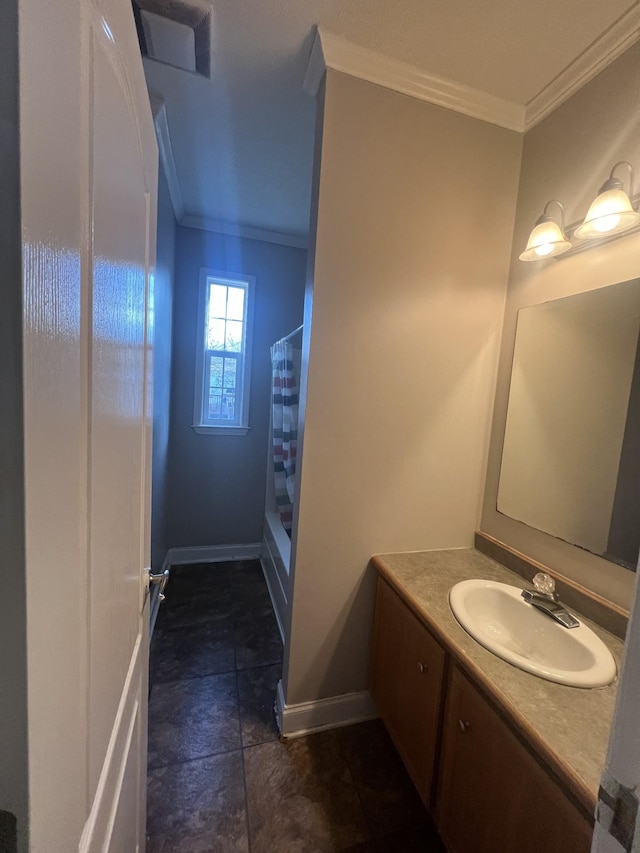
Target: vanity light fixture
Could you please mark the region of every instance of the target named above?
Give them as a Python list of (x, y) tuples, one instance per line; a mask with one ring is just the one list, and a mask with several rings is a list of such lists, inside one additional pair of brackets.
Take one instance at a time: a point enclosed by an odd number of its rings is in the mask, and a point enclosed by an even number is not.
[[(574, 232), (574, 236), (579, 239), (592, 240), (623, 232), (640, 224), (640, 213), (634, 210), (632, 206), (634, 170), (631, 164), (627, 161), (619, 161), (612, 169), (609, 178), (600, 189), (598, 195), (591, 205), (584, 221)], [(613, 176), (617, 169), (623, 166), (627, 168), (629, 173), (629, 194), (625, 192), (623, 182), (620, 178)]]
[[(564, 207), (560, 201), (553, 199), (546, 204), (543, 213), (538, 219), (529, 237), (525, 251), (518, 257), (523, 261), (534, 261), (559, 255), (571, 248), (571, 243), (567, 240), (564, 230)], [(560, 225), (548, 211), (551, 204), (557, 205), (560, 210)]]

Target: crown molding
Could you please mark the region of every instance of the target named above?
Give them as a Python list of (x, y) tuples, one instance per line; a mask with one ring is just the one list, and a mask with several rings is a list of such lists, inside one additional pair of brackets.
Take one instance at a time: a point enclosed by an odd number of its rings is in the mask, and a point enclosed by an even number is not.
[(308, 246), (308, 239), (304, 236), (283, 232), (279, 232), (231, 223), (216, 219), (189, 214), (185, 214), (179, 221), (180, 226), (193, 228), (245, 239), (250, 239), (307, 250)]
[(343, 38), (321, 28), (317, 29), (304, 81), (304, 90), (314, 98), (328, 68), (359, 78), (424, 101), (519, 132), (526, 132), (542, 120), (640, 39), (640, 3), (636, 3), (613, 24), (532, 99), (525, 105), (498, 98), (480, 90), (429, 74), (405, 62), (387, 57), (349, 42)]
[(162, 163), (176, 220), (179, 223), (184, 216), (184, 205), (176, 168), (175, 160), (169, 131), (165, 101), (157, 96), (151, 94), (150, 99), (160, 159)]
[(617, 58), (629, 47), (640, 39), (640, 4), (635, 5), (625, 13), (526, 105), (525, 118), (525, 132), (536, 125)]
[(312, 49), (303, 88), (311, 95), (315, 96), (327, 68), (347, 74), (424, 101), (519, 132), (524, 131), (525, 115), (524, 106), (493, 96), (485, 92), (429, 74), (405, 62), (387, 57), (352, 43), (323, 29), (318, 28)]

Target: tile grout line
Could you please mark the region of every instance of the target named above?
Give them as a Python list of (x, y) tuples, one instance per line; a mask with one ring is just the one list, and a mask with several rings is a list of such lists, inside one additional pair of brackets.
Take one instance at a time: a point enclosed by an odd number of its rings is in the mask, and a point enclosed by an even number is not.
[[(244, 798), (244, 804), (245, 822), (247, 842), (247, 853), (251, 853), (251, 837), (249, 815), (249, 808), (247, 790), (246, 774), (244, 758), (244, 750), (243, 727), (242, 728), (243, 717), (242, 704), (240, 700), (240, 691), (238, 671), (237, 648), (237, 627), (236, 618), (233, 612), (227, 614), (232, 622), (232, 636), (237, 704), (240, 747), (242, 782), (242, 786)], [(230, 607), (233, 608), (233, 603), (234, 593), (231, 589), (231, 594)]]
[(342, 735), (338, 735), (338, 743), (341, 756), (344, 762), (361, 806), (365, 822), (368, 837), (367, 842), (374, 842), (378, 840), (373, 831), (370, 817), (358, 784), (352, 770), (346, 750), (344, 746)]
[(201, 679), (233, 674), (236, 672), (235, 668), (215, 672), (199, 673), (201, 674), (192, 675), (182, 678), (174, 678), (163, 680), (154, 680), (153, 686), (160, 685), (181, 683), (189, 681), (195, 681)]
[[(245, 757), (246, 749), (268, 743), (270, 739), (244, 745), (243, 724), (245, 717), (243, 712), (240, 694), (241, 673), (253, 670), (264, 670), (275, 665), (282, 665), (281, 655), (277, 660), (250, 665), (238, 668), (237, 615), (233, 606), (233, 601), (229, 601), (227, 610), (223, 612), (223, 618), (232, 621), (231, 644), (233, 655), (233, 669), (225, 669), (221, 672), (202, 673), (159, 681), (155, 677), (149, 689), (164, 684), (172, 684), (198, 681), (204, 679), (234, 675), (238, 733), (239, 737), (239, 748), (210, 752), (206, 754), (169, 762), (150, 769), (150, 772), (176, 766), (187, 765), (210, 758), (220, 757), (240, 752), (242, 767), (242, 786), (244, 798), (248, 853), (251, 853), (252, 845), (249, 810), (249, 804)], [(205, 624), (197, 620), (167, 627), (168, 632), (173, 628), (193, 628)], [(233, 600), (242, 605), (243, 589), (229, 590)], [(158, 635), (163, 631), (161, 626)]]
[(251, 853), (252, 849), (252, 844), (250, 823), (249, 814), (249, 803), (247, 783), (247, 778), (245, 762), (245, 747), (242, 747), (241, 752), (242, 773), (243, 779), (243, 785), (245, 805), (245, 818), (247, 833), (248, 853)]
[(242, 768), (242, 780), (244, 797), (245, 813), (245, 822), (246, 828), (248, 853), (251, 853), (252, 847), (249, 814), (249, 804), (247, 786), (245, 762), (245, 758), (244, 754), (245, 750), (242, 725), (243, 719), (242, 704), (240, 700), (239, 678), (238, 674), (236, 653), (235, 632), (234, 635), (234, 659), (236, 663), (235, 675), (237, 699), (238, 703), (238, 719), (240, 739), (241, 764)]
[[(240, 694), (238, 670), (237, 647), (236, 636), (237, 638), (237, 627), (236, 618), (233, 612), (227, 614), (232, 621), (233, 626), (232, 630), (234, 663), (237, 704), (240, 747), (242, 782), (242, 786), (244, 798), (244, 806), (245, 822), (247, 842), (247, 853), (251, 853), (251, 839), (247, 790), (246, 775), (244, 759), (244, 749), (243, 730), (242, 726), (243, 718), (242, 705), (240, 699)], [(231, 590), (231, 597), (230, 606), (233, 607), (234, 590)]]
[[(235, 749), (212, 753), (205, 756), (200, 756), (182, 761), (172, 762), (164, 766), (173, 766), (185, 764), (206, 758), (240, 752), (242, 771), (242, 782), (245, 810), (245, 822), (247, 837), (248, 853), (251, 853), (251, 844), (246, 777), (244, 761), (244, 749), (242, 727), (243, 716), (241, 706), (239, 684), (239, 672), (237, 664), (236, 633), (236, 622), (233, 612), (226, 612), (223, 617), (232, 620), (232, 630), (233, 668), (220, 673), (202, 674), (188, 678), (169, 680), (161, 683), (172, 683), (184, 681), (194, 681), (198, 679), (233, 673), (234, 677), (236, 696), (237, 723), (239, 739), (239, 749)], [(267, 666), (271, 664), (263, 664)]]
[(213, 752), (188, 758), (173, 761), (147, 769), (149, 773), (153, 773), (158, 770), (163, 770), (172, 767), (177, 767), (204, 760), (210, 758), (216, 758), (242, 752), (242, 747), (218, 752)]

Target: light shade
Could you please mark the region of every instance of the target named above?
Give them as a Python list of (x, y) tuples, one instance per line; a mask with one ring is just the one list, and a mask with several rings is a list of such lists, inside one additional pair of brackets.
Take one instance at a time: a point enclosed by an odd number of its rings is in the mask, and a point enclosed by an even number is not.
[(571, 244), (566, 238), (560, 225), (549, 215), (544, 213), (537, 221), (535, 226), (531, 232), (525, 251), (518, 257), (523, 261), (535, 261), (559, 255), (571, 248)]
[(640, 224), (640, 213), (633, 210), (630, 199), (622, 187), (622, 182), (615, 178), (610, 178), (601, 189), (599, 194), (591, 205), (584, 222), (575, 230), (574, 235), (579, 239), (597, 239), (625, 231)]

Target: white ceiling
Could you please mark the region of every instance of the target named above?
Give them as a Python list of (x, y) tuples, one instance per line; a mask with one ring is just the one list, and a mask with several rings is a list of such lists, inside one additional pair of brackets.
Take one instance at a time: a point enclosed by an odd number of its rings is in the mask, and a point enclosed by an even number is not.
[(394, 3), (384, 0), (212, 0), (212, 80), (144, 59), (149, 91), (164, 98), (177, 175), (186, 214), (234, 225), (304, 236), (308, 228), (315, 102), (302, 89), (316, 26), (358, 45), (412, 65), (423, 72), (463, 84), (522, 106), (531, 101), (639, 0), (398, 0)]

